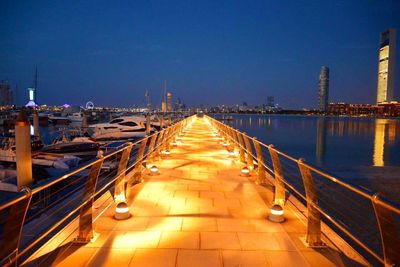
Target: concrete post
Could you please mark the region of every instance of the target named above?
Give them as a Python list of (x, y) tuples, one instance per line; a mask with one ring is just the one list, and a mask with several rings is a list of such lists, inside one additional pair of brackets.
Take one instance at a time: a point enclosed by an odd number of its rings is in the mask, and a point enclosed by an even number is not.
[(33, 114), (33, 120), (34, 132), (34, 136), (39, 139), (40, 137), (39, 120), (39, 116), (36, 110)]
[(149, 135), (150, 135), (151, 127), (150, 117), (150, 113), (147, 113), (146, 116), (146, 134)]
[(32, 170), (32, 157), (31, 152), (30, 131), (30, 127), (29, 122), (24, 111), (21, 111), (18, 116), (15, 125), (16, 152), (17, 179), (18, 190), (25, 186), (31, 185), (33, 181)]

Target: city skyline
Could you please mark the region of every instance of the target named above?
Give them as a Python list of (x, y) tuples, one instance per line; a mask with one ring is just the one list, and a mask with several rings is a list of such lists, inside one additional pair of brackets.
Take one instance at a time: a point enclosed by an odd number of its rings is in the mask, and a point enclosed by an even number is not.
[[(12, 87), (18, 84), (19, 105), (26, 100), (27, 88), (32, 87), (34, 79), (34, 69), (37, 64), (39, 73), (37, 94), (38, 104), (61, 105), (65, 103), (83, 104), (90, 100), (98, 105), (119, 106), (123, 107), (145, 103), (145, 91), (149, 92), (152, 104), (160, 106), (164, 80), (168, 80), (168, 91), (190, 106), (246, 103), (261, 104), (267, 102), (267, 96), (274, 96), (276, 104), (286, 108), (318, 107), (318, 73), (320, 66), (326, 65), (332, 69), (330, 102), (375, 103), (378, 65), (379, 34), (387, 28), (399, 28), (400, 24), (396, 14), (400, 11), (400, 4), (391, 0), (365, 6), (359, 1), (328, 3), (299, 3), (294, 1), (285, 5), (260, 2), (249, 3), (221, 4), (210, 2), (195, 3), (175, 2), (123, 3), (112, 5), (100, 2), (95, 6), (76, 2), (39, 3), (27, 0), (23, 3), (4, 2), (0, 4), (4, 13), (0, 20), (0, 29), (5, 38), (0, 42), (0, 80), (8, 79)], [(395, 81), (395, 99), (399, 98), (399, 81)], [(327, 9), (331, 10), (329, 14), (322, 13)], [(395, 75), (399, 77), (399, 67)]]

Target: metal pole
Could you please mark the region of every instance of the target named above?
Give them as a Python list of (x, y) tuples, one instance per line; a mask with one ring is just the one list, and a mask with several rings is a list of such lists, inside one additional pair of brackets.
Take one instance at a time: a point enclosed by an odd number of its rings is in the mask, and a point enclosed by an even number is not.
[(150, 113), (147, 113), (146, 116), (146, 135), (150, 135), (151, 129), (151, 122)]
[(33, 181), (32, 170), (32, 159), (31, 150), (30, 131), (30, 127), (29, 122), (24, 111), (21, 111), (18, 116), (15, 125), (16, 152), (17, 177), (17, 182), (18, 190), (25, 186), (31, 185)]

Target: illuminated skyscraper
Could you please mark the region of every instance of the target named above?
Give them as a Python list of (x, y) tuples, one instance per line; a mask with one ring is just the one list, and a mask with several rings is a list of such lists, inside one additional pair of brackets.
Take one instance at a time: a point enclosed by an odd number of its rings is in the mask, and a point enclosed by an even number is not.
[(325, 66), (322, 66), (321, 69), (319, 79), (319, 110), (323, 112), (326, 112), (328, 107), (329, 89), (329, 68)]
[(172, 93), (170, 92), (169, 91), (166, 95), (167, 111), (169, 112), (173, 111), (172, 100)]
[(396, 39), (396, 29), (389, 29), (381, 33), (379, 51), (378, 75), (377, 90), (377, 104), (394, 100), (394, 92), (395, 70), (395, 61)]

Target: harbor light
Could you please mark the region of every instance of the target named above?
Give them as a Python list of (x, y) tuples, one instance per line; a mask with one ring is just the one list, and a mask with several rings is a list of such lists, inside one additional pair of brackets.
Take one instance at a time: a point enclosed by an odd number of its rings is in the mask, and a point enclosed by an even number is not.
[(158, 167), (154, 165), (150, 168), (150, 175), (154, 176), (159, 174), (158, 169)]
[(127, 219), (131, 217), (131, 214), (129, 212), (129, 208), (126, 202), (121, 202), (117, 204), (114, 217), (117, 220), (123, 220)]
[(249, 171), (248, 167), (243, 167), (241, 170), (241, 175), (245, 177), (251, 176), (250, 175), (250, 169)]
[(283, 222), (284, 220), (284, 212), (283, 208), (279, 205), (278, 204), (274, 204), (271, 209), (269, 214), (268, 219), (273, 222)]

